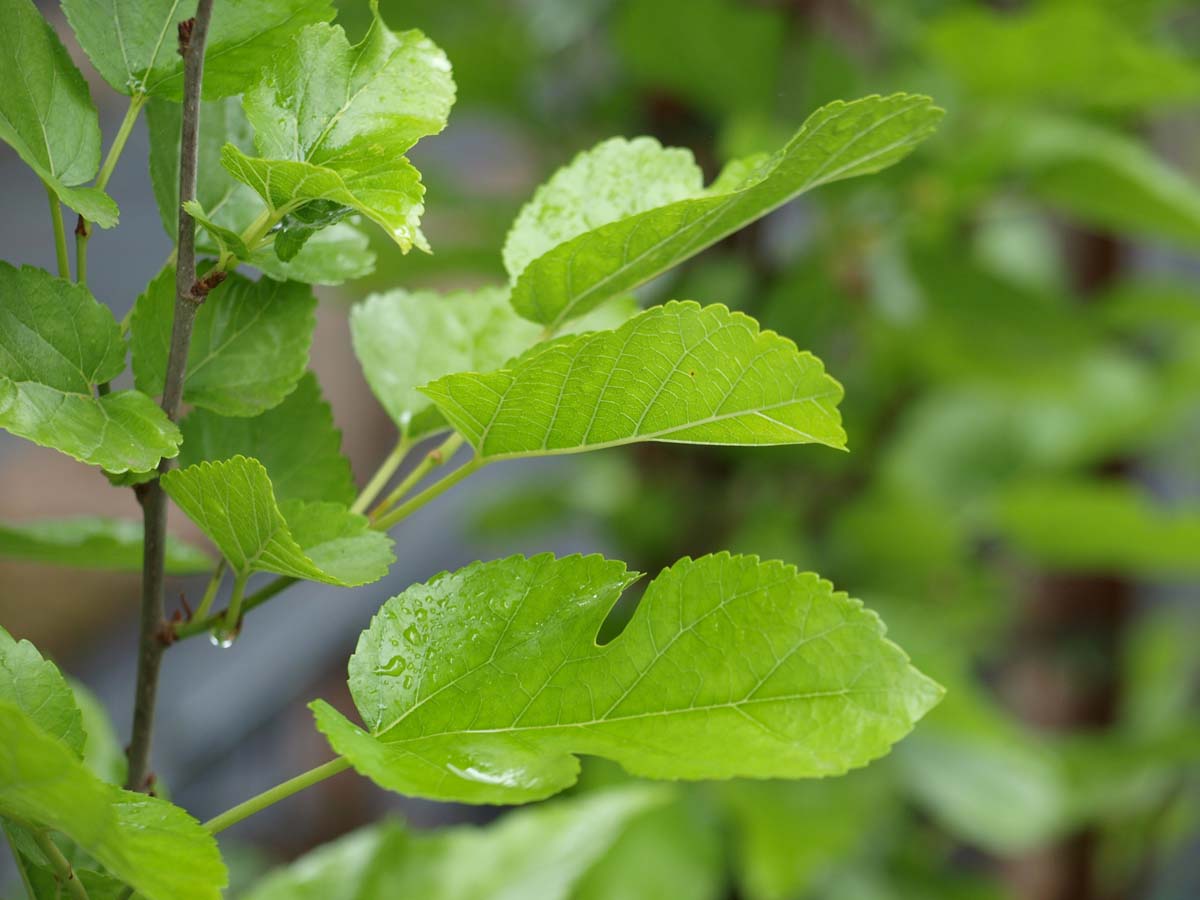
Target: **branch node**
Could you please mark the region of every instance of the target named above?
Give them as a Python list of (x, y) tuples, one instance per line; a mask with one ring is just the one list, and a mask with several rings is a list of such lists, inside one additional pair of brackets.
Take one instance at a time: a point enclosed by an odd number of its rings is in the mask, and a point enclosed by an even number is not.
[(228, 273), (220, 269), (215, 269), (196, 281), (189, 290), (188, 298), (201, 304), (209, 293), (223, 282), (226, 278)]
[(85, 219), (82, 215), (78, 215), (77, 222), (74, 231), (75, 236), (86, 238), (90, 236), (90, 227)]
[(190, 45), (193, 32), (195, 25), (195, 17), (178, 22), (178, 52), (180, 56), (186, 58)]

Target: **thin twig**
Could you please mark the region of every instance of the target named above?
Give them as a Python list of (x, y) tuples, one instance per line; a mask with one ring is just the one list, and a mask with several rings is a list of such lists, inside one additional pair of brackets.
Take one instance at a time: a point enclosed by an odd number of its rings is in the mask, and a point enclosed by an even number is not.
[(53, 870), (60, 887), (64, 887), (77, 900), (88, 900), (88, 892), (76, 875), (70, 863), (64, 856), (47, 832), (35, 829), (32, 833), (33, 840), (46, 858)]
[[(177, 419), (182, 398), (187, 358), (195, 316), (204, 294), (196, 292), (195, 223), (181, 205), (196, 197), (200, 100), (205, 46), (214, 0), (199, 0), (195, 19), (179, 24), (179, 50), (184, 59), (184, 74), (180, 155), (180, 208), (178, 221), (175, 312), (161, 407), (172, 422)], [(157, 479), (139, 487), (138, 495), (143, 507), (144, 527), (143, 571), (138, 669), (132, 734), (128, 754), (128, 787), (134, 790), (142, 789), (147, 777), (159, 672), (170, 629), (163, 619), (163, 586), (167, 507), (165, 496)], [(160, 474), (169, 470), (172, 461), (164, 458), (159, 467)]]

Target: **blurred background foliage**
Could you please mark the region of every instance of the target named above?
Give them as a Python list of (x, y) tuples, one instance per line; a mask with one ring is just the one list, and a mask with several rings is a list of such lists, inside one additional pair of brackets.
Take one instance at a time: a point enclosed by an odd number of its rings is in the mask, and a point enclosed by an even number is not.
[[(656, 445), (579, 457), (525, 480), (490, 480), (472, 499), (468, 536), (482, 547), (537, 547), (579, 520), (601, 526), (611, 554), (648, 573), (678, 558), (729, 548), (810, 567), (877, 610), (920, 667), (948, 686), (947, 698), (889, 758), (835, 781), (675, 785), (653, 809), (599, 835), (594, 865), (561, 895), (583, 900), (800, 900), (1191, 898), (1200, 893), (1200, 322), (1200, 7), (1192, 0), (476, 0), (381, 0), (391, 25), (424, 29), (452, 58), (460, 96), (448, 131), (413, 153), (429, 189), (425, 229), (435, 254), (401, 257), (379, 240), (374, 275), (323, 297), (327, 309), (394, 286), (447, 290), (505, 281), (499, 249), (513, 217), (537, 184), (578, 152), (609, 136), (647, 134), (690, 149), (711, 179), (727, 160), (777, 148), (820, 103), (897, 90), (930, 93), (948, 112), (939, 133), (901, 166), (811, 193), (647, 287), (644, 301), (690, 298), (743, 310), (818, 355), (844, 384), (848, 455), (796, 447), (744, 452)], [(626, 780), (619, 771), (588, 761), (579, 795)], [(368, 23), (366, 4), (344, 0), (339, 17), (353, 36)], [(344, 831), (365, 815), (345, 810), (329, 826)], [(352, 810), (360, 793), (331, 796)], [(247, 871), (263, 863), (247, 849)]]

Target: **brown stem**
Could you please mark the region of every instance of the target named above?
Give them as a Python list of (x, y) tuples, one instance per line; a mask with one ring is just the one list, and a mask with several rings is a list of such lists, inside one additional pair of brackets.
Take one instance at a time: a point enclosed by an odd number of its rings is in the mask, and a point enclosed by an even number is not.
[[(212, 0), (199, 0), (195, 18), (179, 24), (179, 51), (184, 59), (184, 74), (180, 152), (180, 179), (177, 247), (176, 296), (171, 340), (161, 406), (171, 422), (177, 419), (182, 398), (187, 359), (195, 316), (205, 292), (196, 291), (195, 223), (181, 205), (195, 198), (196, 190), (201, 87), (203, 75), (204, 51), (213, 4)], [(138, 496), (143, 509), (144, 527), (143, 568), (138, 666), (132, 734), (128, 752), (128, 787), (133, 790), (143, 789), (147, 780), (159, 672), (168, 629), (163, 617), (164, 559), (167, 509), (165, 496), (157, 479), (139, 487)], [(169, 471), (172, 461), (164, 458), (159, 465), (159, 474)]]

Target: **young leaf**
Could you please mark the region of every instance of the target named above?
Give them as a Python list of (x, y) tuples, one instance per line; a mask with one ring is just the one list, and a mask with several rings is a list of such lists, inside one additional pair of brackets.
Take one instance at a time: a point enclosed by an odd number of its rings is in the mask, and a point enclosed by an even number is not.
[(239, 578), (257, 570), (347, 587), (370, 583), (383, 577), (394, 559), (391, 540), (384, 534), (370, 530), (368, 520), (337, 503), (293, 501), (278, 505), (267, 470), (257, 460), (236, 456), (226, 461), (202, 463), (171, 471), (161, 479), (164, 490), (219, 548)]
[(176, 455), (180, 438), (178, 430), (149, 397), (136, 391), (117, 392), (98, 397), (92, 395), (93, 386), (119, 375), (124, 367), (125, 345), (113, 315), (82, 287), (27, 266), (19, 269), (0, 262), (0, 428), (116, 473), (153, 470), (161, 458)]
[[(177, 0), (63, 0), (63, 8), (80, 44), (104, 79), (119, 93), (162, 97), (179, 102), (182, 94), (183, 61), (178, 49), (177, 25), (194, 14), (194, 5), (182, 4)], [(264, 61), (279, 52), (302, 25), (331, 20), (334, 12), (329, 0), (217, 0), (206, 44), (203, 86), (205, 100), (242, 93), (258, 76)]]
[(837, 408), (842, 387), (826, 374), (820, 361), (772, 331), (760, 332), (755, 320), (717, 305), (702, 308), (696, 303), (675, 301), (642, 313), (615, 330), (561, 338), (531, 351), (496, 373), (450, 375), (421, 388), (484, 458), (569, 453), (641, 441), (750, 445), (817, 443), (840, 448), (846, 443)]
[(703, 176), (690, 151), (678, 148), (665, 148), (653, 138), (641, 137), (633, 140), (612, 138), (577, 156), (542, 185), (520, 211), (507, 236), (503, 250), (504, 265), (514, 283), (529, 263), (555, 247), (579, 235), (614, 221), (680, 200), (697, 196), (703, 191)]
[(595, 556), (558, 559), (545, 555), (477, 564), (411, 588), (386, 603), (362, 637), (350, 662), (350, 689), (367, 730), (355, 726), (321, 700), (312, 703), (317, 723), (336, 751), (380, 785), (410, 795), (475, 803), (516, 803), (545, 798), (575, 783), (579, 753), (614, 759), (633, 774), (651, 778), (814, 777), (843, 773), (886, 753), (940, 697), (940, 688), (910, 665), (904, 653), (885, 638), (878, 618), (816, 576), (779, 563), (724, 554), (679, 562), (651, 582), (626, 629), (610, 643), (597, 647), (596, 633), (621, 593), (636, 579), (621, 564)]
[(419, 897), (423, 900), (493, 900), (498, 897), (569, 900), (578, 881), (640, 815), (664, 802), (664, 791), (640, 785), (594, 793), (509, 814), (486, 828), (460, 827), (427, 834), (408, 832), (397, 824), (385, 823), (360, 830), (318, 850), (270, 876), (248, 894), (246, 900), (386, 900), (398, 897)]
[[(67, 519), (48, 519), (17, 523), (0, 521), (0, 557), (91, 569), (107, 569), (123, 571), (142, 571), (143, 527), (140, 521), (101, 517), (75, 517)], [(168, 573), (178, 575), (211, 571), (213, 561), (204, 551), (168, 536), (165, 554), (165, 566)]]
[[(184, 386), (184, 401), (227, 416), (254, 416), (279, 404), (292, 391), (306, 369), (315, 321), (316, 299), (307, 285), (266, 279), (253, 281), (234, 273), (209, 294), (196, 315)], [(163, 268), (138, 299), (131, 320), (133, 367), (137, 388), (154, 396), (161, 393), (165, 376), (174, 312), (174, 267)]]
[[(197, 194), (192, 213), (202, 227), (197, 248), (215, 255), (224, 249), (277, 280), (291, 280), (314, 284), (335, 285), (368, 275), (374, 270), (375, 256), (364, 233), (351, 222), (340, 222), (314, 235), (288, 263), (279, 259), (268, 243), (256, 248), (246, 248), (240, 237), (265, 209), (262, 199), (249, 187), (233, 178), (220, 164), (221, 147), (230, 142), (245, 152), (253, 153), (253, 131), (243, 112), (240, 98), (231, 98), (201, 105), (202, 128), (199, 135)], [(147, 122), (150, 135), (150, 176), (165, 231), (173, 238), (177, 227), (181, 106), (167, 101), (153, 100), (147, 104)]]
[(682, 200), (622, 218), (573, 237), (528, 264), (514, 283), (512, 301), (519, 314), (555, 329), (613, 296), (629, 291), (809, 189), (830, 182), (879, 171), (901, 160), (933, 131), (942, 114), (928, 97), (899, 94), (884, 97), (873, 96), (849, 103), (834, 101), (813, 113), (788, 144), (735, 189)]
[(253, 187), (277, 216), (291, 215), (283, 224), (329, 224), (355, 209), (381, 226), (405, 252), (414, 244), (426, 247), (418, 226), (424, 192), (418, 173), (403, 155), (422, 137), (438, 133), (445, 125), (455, 95), (446, 55), (418, 31), (392, 32), (382, 21), (372, 0), (373, 21), (364, 40), (352, 47), (340, 27), (314, 24), (301, 31), (294, 42), (273, 57), (262, 80), (243, 97), (247, 117), (254, 126), (258, 157), (251, 157), (230, 143), (222, 149), (222, 164), (235, 178)]
[(24, 712), (41, 730), (81, 758), (85, 740), (80, 711), (76, 705), (74, 694), (59, 670), (53, 663), (44, 659), (33, 644), (26, 640), (17, 641), (0, 626), (0, 700), (11, 703)]
[[(369, 385), (404, 437), (414, 441), (449, 427), (443, 417), (419, 386), (456, 372), (493, 370), (538, 342), (542, 328), (516, 315), (508, 301), (508, 290), (491, 287), (442, 295), (433, 291), (410, 292), (402, 289), (373, 295), (354, 307), (350, 320), (354, 347)], [(622, 298), (573, 323), (580, 330), (615, 327), (628, 319), (636, 308), (631, 298)]]
[(355, 497), (356, 489), (349, 461), (341, 454), (341, 433), (335, 428), (330, 407), (323, 399), (315, 377), (310, 371), (302, 377), (293, 392), (279, 405), (253, 418), (226, 418), (206, 410), (194, 410), (180, 423), (184, 439), (179, 462), (182, 468), (204, 461), (226, 460), (238, 455), (253, 457), (263, 464), (269, 474), (276, 499), (281, 502), (294, 499), (311, 501), (322, 500), (350, 504)]
[(117, 204), (100, 189), (79, 186), (95, 177), (99, 166), (101, 137), (97, 115), (86, 83), (51, 27), (44, 21), (31, 0), (0, 0), (0, 76), (4, 88), (0, 93), (0, 136), (67, 206), (104, 228), (115, 226), (118, 218)]

